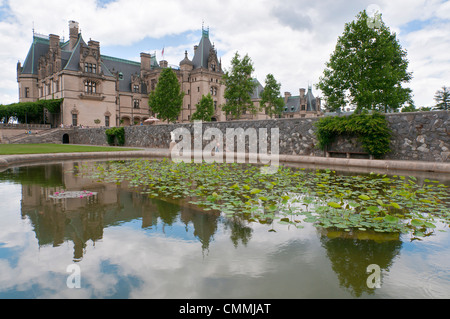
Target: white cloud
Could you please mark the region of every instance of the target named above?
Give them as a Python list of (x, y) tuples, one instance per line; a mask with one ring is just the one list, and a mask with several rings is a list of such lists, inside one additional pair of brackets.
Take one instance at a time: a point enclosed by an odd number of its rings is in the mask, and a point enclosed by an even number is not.
[[(435, 0), (390, 1), (384, 0), (377, 1), (365, 0), (337, 1), (325, 0), (313, 2), (304, 0), (271, 1), (267, 0), (255, 0), (243, 2), (239, 0), (218, 1), (178, 0), (153, 1), (135, 0), (118, 0), (102, 4), (93, 0), (52, 0), (43, 2), (38, 0), (25, 0), (21, 1), (9, 1), (9, 13), (0, 24), (0, 57), (3, 67), (12, 64), (3, 75), (12, 83), (15, 79), (15, 62), (24, 59), (31, 41), (31, 31), (33, 20), (37, 32), (45, 34), (53, 33), (68, 36), (68, 20), (78, 20), (84, 37), (100, 41), (102, 48), (121, 45), (137, 52), (130, 52), (129, 56), (138, 57), (140, 53), (134, 44), (150, 38), (153, 44), (158, 38), (161, 44), (156, 50), (159, 55), (166, 37), (189, 33), (189, 38), (181, 39), (179, 44), (166, 46), (166, 58), (170, 64), (177, 64), (183, 59), (185, 50), (192, 56), (192, 46), (200, 41), (200, 34), (195, 38), (191, 38), (192, 31), (199, 32), (203, 20), (206, 27), (210, 26), (210, 36), (222, 57), (223, 65), (227, 68), (234, 53), (249, 54), (256, 68), (255, 76), (263, 83), (266, 75), (271, 72), (282, 85), (282, 90), (298, 94), (298, 89), (317, 82), (336, 43), (337, 37), (341, 35), (345, 24), (354, 19), (357, 13), (375, 2), (382, 10), (384, 20), (398, 36), (402, 45), (407, 51), (414, 77), (411, 86), (414, 90), (417, 105), (431, 104), (434, 91), (443, 85), (448, 75), (443, 70), (450, 69), (450, 62), (444, 57), (450, 48), (444, 34), (439, 27), (448, 26), (449, 3)], [(431, 22), (421, 29), (410, 32), (403, 27), (413, 21)], [(17, 89), (9, 93), (16, 98)], [(439, 18), (441, 26), (434, 22)], [(141, 48), (146, 51), (151, 48)]]

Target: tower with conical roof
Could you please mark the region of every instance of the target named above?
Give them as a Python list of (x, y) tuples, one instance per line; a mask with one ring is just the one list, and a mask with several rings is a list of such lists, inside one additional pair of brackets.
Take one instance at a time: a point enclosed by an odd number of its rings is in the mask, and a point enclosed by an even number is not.
[[(202, 28), (201, 38), (197, 46), (195, 44), (192, 61), (189, 57), (189, 53), (185, 49), (184, 57), (179, 63), (179, 68), (170, 66), (176, 74), (180, 84), (181, 88), (185, 94), (181, 113), (177, 122), (190, 122), (192, 117), (196, 110), (196, 106), (204, 96), (211, 94), (216, 111), (212, 121), (222, 121), (226, 120), (224, 113), (221, 110), (221, 105), (225, 104), (224, 94), (225, 88), (221, 81), (223, 74), (221, 63), (218, 57), (218, 54), (213, 43), (211, 43), (209, 29)], [(154, 68), (143, 73), (144, 80), (149, 88), (148, 93), (155, 89), (158, 81), (159, 75), (162, 69), (170, 65), (161, 65), (159, 68)]]

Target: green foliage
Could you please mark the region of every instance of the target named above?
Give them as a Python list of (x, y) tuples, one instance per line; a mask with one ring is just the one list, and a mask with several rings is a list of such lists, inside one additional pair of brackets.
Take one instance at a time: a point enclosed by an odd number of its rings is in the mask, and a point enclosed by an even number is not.
[(123, 127), (112, 127), (114, 128), (107, 129), (105, 132), (107, 137), (107, 141), (109, 145), (114, 145), (117, 138), (117, 143), (119, 146), (123, 146), (125, 143), (125, 131)]
[(238, 119), (247, 112), (255, 114), (257, 111), (257, 107), (252, 102), (251, 97), (256, 85), (251, 76), (254, 69), (253, 64), (248, 55), (241, 59), (239, 54), (237, 51), (231, 62), (232, 67), (231, 70), (226, 72), (223, 77), (223, 82), (226, 87), (224, 95), (227, 102), (221, 109), (228, 115), (231, 115), (233, 118)]
[(51, 113), (55, 114), (60, 112), (60, 107), (62, 103), (63, 99), (55, 99), (53, 100), (41, 100), (34, 102), (24, 102), (16, 103), (8, 105), (0, 105), (0, 122), (3, 118), (6, 122), (10, 117), (17, 117), (20, 124), (21, 123), (31, 123), (40, 124), (44, 123), (44, 109), (46, 109)]
[(403, 50), (396, 37), (384, 23), (380, 21), (378, 28), (368, 26), (368, 16), (364, 10), (357, 15), (357, 20), (345, 25), (345, 30), (342, 36), (338, 38), (336, 47), (317, 86), (322, 92), (330, 111), (335, 111), (349, 104), (356, 106), (358, 112), (364, 109), (384, 112), (395, 111), (407, 102), (412, 102), (411, 88), (402, 88), (402, 83), (408, 83), (412, 78), (412, 74), (406, 71), (408, 67), (407, 52)]
[(160, 120), (171, 122), (175, 122), (177, 119), (181, 111), (183, 103), (184, 92), (181, 91), (180, 84), (174, 71), (170, 68), (165, 68), (161, 73), (155, 90), (150, 93), (148, 102), (150, 110), (155, 113)]
[(434, 98), (437, 104), (436, 103), (435, 109), (440, 110), (449, 110), (450, 108), (450, 89), (445, 86), (443, 86), (442, 89), (437, 91)]
[(402, 108), (401, 111), (402, 113), (411, 112), (416, 112), (420, 110), (418, 109), (416, 109), (415, 105), (411, 104), (409, 105), (408, 105)]
[(281, 84), (277, 82), (272, 74), (268, 74), (266, 77), (264, 90), (261, 94), (261, 98), (260, 105), (261, 109), (264, 110), (267, 115), (272, 118), (274, 116), (279, 116), (282, 114), (284, 105), (284, 100), (281, 96), (280, 92)]
[(211, 119), (214, 114), (214, 102), (212, 97), (210, 93), (206, 96), (202, 96), (202, 98), (198, 104), (196, 106), (196, 111), (192, 116), (191, 120), (193, 121), (198, 120), (207, 122), (211, 121)]
[(321, 119), (315, 124), (317, 129), (316, 135), (319, 141), (319, 147), (322, 149), (329, 145), (340, 135), (357, 136), (366, 152), (367, 152), (377, 158), (380, 158), (387, 153), (390, 152), (390, 143), (391, 133), (384, 115), (376, 113), (371, 115), (365, 114), (354, 114), (347, 117), (325, 117)]

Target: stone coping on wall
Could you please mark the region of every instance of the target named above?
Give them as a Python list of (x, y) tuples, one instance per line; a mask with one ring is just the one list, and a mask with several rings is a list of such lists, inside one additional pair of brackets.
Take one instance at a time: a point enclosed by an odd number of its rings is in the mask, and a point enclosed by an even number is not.
[[(331, 167), (329, 168), (342, 167), (380, 169), (388, 171), (417, 171), (450, 174), (450, 163), (434, 162), (383, 160), (352, 159), (342, 158), (332, 158), (309, 156), (279, 155), (279, 163), (289, 163), (304, 164)], [(45, 163), (59, 161), (87, 159), (85, 160), (105, 160), (135, 158), (171, 158), (171, 151), (168, 149), (142, 149), (144, 150), (130, 151), (104, 152), (57, 153), (45, 154), (4, 155), (0, 157), (0, 168), (6, 168), (26, 164)], [(244, 156), (247, 162), (252, 154), (245, 153)], [(192, 152), (192, 159), (196, 154)]]

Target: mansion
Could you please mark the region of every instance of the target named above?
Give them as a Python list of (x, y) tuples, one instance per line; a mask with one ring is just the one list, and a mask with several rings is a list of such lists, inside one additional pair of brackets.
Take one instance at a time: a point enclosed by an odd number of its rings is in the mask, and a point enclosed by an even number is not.
[[(156, 55), (140, 53), (140, 63), (100, 54), (100, 42), (90, 40), (86, 43), (79, 31), (79, 24), (74, 21), (69, 21), (69, 41), (61, 41), (59, 36), (51, 34), (47, 36), (34, 34), (32, 43), (23, 65), (19, 62), (17, 66), (17, 80), (19, 84), (19, 102), (24, 102), (51, 99), (63, 99), (60, 114), (53, 114), (50, 121), (53, 126), (65, 125), (99, 127), (139, 125), (152, 116), (148, 106), (148, 95), (156, 87), (161, 70), (170, 66), (166, 60), (157, 61)], [(221, 81), (223, 74), (222, 66), (214, 46), (209, 39), (209, 31), (203, 30), (199, 44), (195, 46), (192, 60), (190, 60), (186, 50), (184, 59), (180, 61), (179, 67), (172, 67), (180, 83), (181, 89), (185, 94), (182, 109), (177, 122), (190, 122), (196, 107), (203, 95), (212, 94), (215, 110), (213, 121), (225, 121), (228, 119), (220, 107), (226, 102), (224, 98), (225, 88)], [(310, 89), (306, 95), (302, 88), (298, 97), (292, 97), (289, 93), (285, 93), (285, 106), (284, 117), (308, 117), (321, 115), (320, 100), (313, 97)], [(259, 103), (260, 97), (263, 88), (258, 81), (252, 96), (254, 103)], [(249, 115), (245, 118), (266, 119), (267, 115), (261, 114)]]

